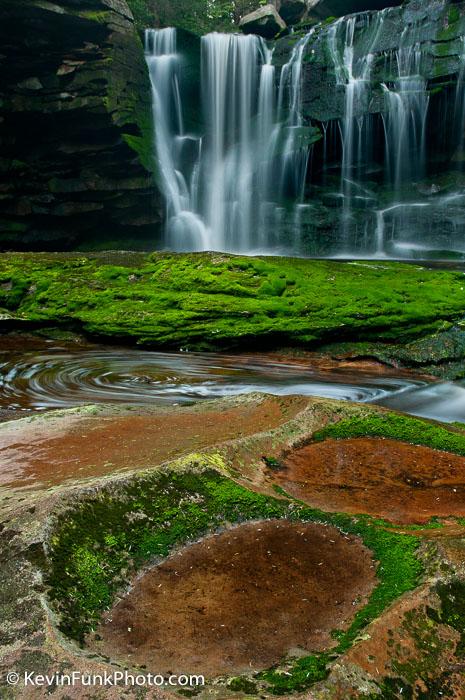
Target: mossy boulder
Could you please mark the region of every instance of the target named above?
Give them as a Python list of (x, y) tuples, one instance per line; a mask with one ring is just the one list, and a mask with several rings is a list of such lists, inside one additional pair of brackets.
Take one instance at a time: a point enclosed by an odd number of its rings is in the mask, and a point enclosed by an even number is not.
[(161, 254), (129, 256), (123, 254), (81, 255), (4, 254), (0, 261), (0, 311), (9, 314), (9, 324), (63, 325), (95, 336), (117, 339), (155, 347), (207, 350), (230, 348), (289, 346), (317, 347), (323, 344), (346, 341), (382, 342), (395, 349), (435, 333), (449, 331), (462, 319), (465, 306), (465, 290), (462, 272), (429, 270), (421, 266), (395, 263), (356, 262), (346, 263), (286, 258), (252, 258), (211, 253), (194, 254)]

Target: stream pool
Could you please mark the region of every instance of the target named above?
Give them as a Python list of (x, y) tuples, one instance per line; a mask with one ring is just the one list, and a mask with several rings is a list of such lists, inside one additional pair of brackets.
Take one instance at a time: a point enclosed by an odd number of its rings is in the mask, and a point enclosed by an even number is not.
[(0, 408), (15, 410), (43, 410), (57, 408), (68, 408), (91, 403), (113, 403), (174, 405), (253, 392), (262, 392), (279, 395), (297, 394), (379, 404), (412, 414), (449, 422), (465, 422), (465, 387), (462, 383), (433, 381), (424, 376), (418, 377), (410, 372), (383, 367), (373, 362), (338, 362), (314, 353), (287, 354), (279, 353), (165, 353), (117, 347), (10, 336), (3, 339), (0, 350)]

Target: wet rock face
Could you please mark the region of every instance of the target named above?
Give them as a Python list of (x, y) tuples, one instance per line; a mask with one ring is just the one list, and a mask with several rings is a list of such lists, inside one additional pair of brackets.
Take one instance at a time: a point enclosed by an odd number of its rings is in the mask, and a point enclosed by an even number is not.
[[(350, 243), (351, 253), (376, 252), (375, 233), (379, 234), (385, 255), (410, 257), (456, 255), (461, 251), (455, 232), (464, 215), (463, 201), (454, 195), (463, 189), (463, 120), (456, 117), (462, 111), (464, 58), (465, 2), (411, 0), (399, 6), (388, 7), (381, 11), (363, 12), (331, 22), (316, 23), (306, 45), (302, 68), (302, 105), (304, 121), (319, 126), (325, 138), (313, 148), (304, 208), (300, 220), (306, 252), (312, 255), (333, 254)], [(408, 90), (401, 84), (400, 71), (409, 76), (422, 75), (416, 87), (423, 103), (419, 105), (416, 127), (420, 134), (419, 122), (424, 118), (424, 147), (411, 138), (404, 160), (408, 165), (395, 181), (389, 162), (402, 132), (394, 133), (397, 126), (393, 95), (401, 95), (402, 105), (408, 101)], [(345, 164), (350, 164), (352, 185), (343, 185), (344, 154), (342, 135), (346, 127), (351, 130), (349, 114), (361, 125), (361, 155), (346, 153)], [(273, 58), (277, 68), (288, 62), (298, 33), (278, 39)], [(344, 3), (343, 15), (355, 9), (376, 10), (375, 3)], [(353, 41), (352, 52), (344, 52), (348, 38)], [(312, 18), (323, 19), (314, 13), (321, 3), (310, 12)], [(349, 75), (353, 75), (352, 90), (348, 89)], [(395, 207), (399, 201), (414, 205)], [(412, 242), (422, 246), (421, 252), (415, 250)], [(358, 136), (354, 127), (352, 135), (356, 143)], [(413, 167), (416, 158), (420, 167)]]
[(263, 37), (267, 39), (272, 39), (281, 31), (285, 29), (286, 25), (274, 6), (269, 4), (247, 15), (240, 20), (239, 26), (245, 34), (255, 34)]
[(150, 145), (152, 136), (150, 90), (141, 41), (135, 29), (131, 12), (124, 0), (58, 0), (54, 3), (4, 1), (0, 13), (0, 40), (2, 47), (0, 62), (0, 150), (0, 245), (4, 248), (67, 248), (98, 239), (100, 244), (122, 238), (137, 241), (150, 237), (160, 219), (160, 205), (152, 184), (153, 165)]
[[(354, 73), (357, 78), (361, 58), (370, 54), (373, 58), (368, 77), (369, 91), (361, 91), (359, 100), (354, 103), (355, 116), (383, 113), (386, 108), (384, 84), (390, 85), (397, 78), (391, 59), (401, 47), (405, 49), (418, 46), (422, 54), (421, 69), (431, 91), (433, 100), (439, 100), (461, 69), (463, 57), (463, 42), (461, 38), (465, 33), (465, 2), (451, 3), (433, 0), (427, 4), (412, 0), (404, 6), (388, 9), (381, 15), (360, 14), (355, 20), (354, 39)], [(346, 80), (344, 76), (343, 57), (346, 25), (335, 28), (334, 23), (317, 26), (311, 39), (307, 44), (303, 64), (303, 109), (305, 118), (323, 122), (344, 117), (346, 102)], [(295, 37), (287, 36), (277, 42), (273, 61), (279, 66), (286, 63), (295, 44)], [(378, 3), (359, 3), (366, 10), (368, 5), (373, 6)], [(344, 9), (343, 15), (349, 14), (349, 10)], [(343, 3), (345, 8), (352, 3)]]
[(280, 14), (283, 20), (289, 25), (293, 25), (300, 21), (308, 9), (308, 5), (313, 3), (304, 0), (285, 0), (281, 3)]
[(318, 0), (311, 9), (313, 14), (320, 18), (339, 17), (354, 13), (375, 10), (380, 10), (402, 4), (402, 0)]

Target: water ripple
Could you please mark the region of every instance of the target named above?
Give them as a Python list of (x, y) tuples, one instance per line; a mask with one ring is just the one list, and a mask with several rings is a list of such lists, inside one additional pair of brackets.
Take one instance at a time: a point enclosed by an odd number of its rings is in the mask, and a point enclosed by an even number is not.
[(30, 352), (23, 354), (3, 352), (0, 356), (0, 408), (32, 408), (36, 410), (71, 407), (91, 403), (171, 404), (192, 402), (204, 399), (218, 398), (259, 391), (280, 395), (298, 394), (361, 402), (382, 402), (394, 396), (399, 398), (427, 386), (426, 382), (408, 378), (378, 375), (375, 371), (358, 373), (352, 369), (322, 369), (308, 361), (296, 362), (279, 361), (264, 355), (236, 355), (185, 353), (163, 353), (106, 348), (77, 350), (58, 348), (52, 348), (44, 352)]

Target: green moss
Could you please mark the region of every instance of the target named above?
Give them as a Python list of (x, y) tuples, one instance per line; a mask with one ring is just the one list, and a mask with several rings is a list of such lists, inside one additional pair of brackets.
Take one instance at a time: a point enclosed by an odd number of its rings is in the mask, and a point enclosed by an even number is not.
[(331, 658), (330, 654), (321, 653), (299, 659), (293, 666), (292, 673), (272, 670), (259, 674), (259, 678), (265, 680), (270, 684), (272, 693), (276, 695), (285, 695), (289, 693), (303, 691), (307, 688), (315, 683), (323, 680), (329, 675), (328, 664)]
[(150, 3), (149, 0), (126, 0), (133, 14), (136, 25), (140, 29), (151, 27), (154, 25), (154, 18), (153, 3)]
[(428, 610), (429, 616), (433, 621), (449, 625), (460, 634), (460, 638), (455, 650), (455, 655), (461, 659), (465, 658), (465, 581), (455, 580), (449, 583), (438, 583), (436, 590), (441, 602), (441, 608), (439, 613), (431, 609)]
[(111, 12), (107, 11), (99, 11), (86, 10), (82, 11), (79, 11), (79, 16), (89, 20), (94, 21), (98, 23), (107, 23), (110, 16), (111, 16)]
[(26, 280), (20, 276), (18, 277), (14, 275), (2, 278), (0, 274), (0, 308), (13, 309), (17, 308), (21, 303), (28, 291), (29, 286)]
[(447, 321), (440, 332), (428, 335), (405, 344), (397, 344), (362, 342), (349, 343), (345, 342), (332, 344), (322, 349), (332, 355), (356, 358), (374, 358), (384, 363), (396, 366), (402, 365), (418, 369), (444, 379), (461, 379), (464, 375), (465, 341), (465, 334), (460, 321), (450, 328)]
[(402, 627), (413, 642), (415, 648), (412, 654), (401, 645), (400, 648), (391, 660), (391, 666), (395, 675), (403, 679), (410, 685), (415, 686), (420, 677), (427, 688), (431, 683), (436, 684), (438, 677), (438, 670), (445, 655), (449, 655), (452, 645), (450, 641), (442, 639), (436, 623), (422, 610), (411, 610), (406, 613), (402, 622)]
[(247, 694), (257, 694), (257, 685), (247, 677), (236, 677), (231, 679), (228, 683), (228, 688), (235, 692), (239, 692)]
[(98, 609), (109, 605), (111, 601), (105, 575), (104, 567), (104, 563), (96, 553), (90, 551), (84, 545), (73, 549), (70, 554), (70, 567), (75, 570), (77, 576), (81, 582), (81, 586), (75, 592), (75, 594), (78, 605), (91, 607)]
[(407, 342), (433, 332), (463, 317), (465, 295), (462, 275), (455, 272), (428, 270), (417, 266), (392, 263), (345, 264), (336, 262), (283, 258), (249, 258), (204, 253), (191, 255), (157, 254), (143, 258), (140, 266), (113, 266), (94, 258), (22, 254), (4, 254), (0, 262), (0, 278), (5, 281), (15, 279), (31, 291), (20, 300), (6, 292), (5, 298), (19, 319), (36, 323), (65, 324), (93, 335), (131, 339), (137, 343), (162, 347), (203, 350), (278, 344), (313, 346), (344, 339), (369, 341), (379, 339), (387, 343)]
[(284, 469), (285, 469), (285, 465), (279, 460), (274, 457), (269, 457), (263, 456), (263, 461), (269, 469), (276, 471), (280, 471)]
[(447, 13), (445, 16), (445, 23), (442, 29), (438, 32), (437, 39), (441, 41), (449, 40), (459, 36), (462, 30), (462, 16), (459, 8), (451, 4), (447, 9)]
[(448, 16), (448, 24), (450, 25), (455, 23), (459, 21), (460, 17), (460, 13), (459, 9), (455, 6), (454, 7), (453, 5), (449, 7)]
[(123, 140), (138, 156), (141, 163), (149, 173), (154, 174), (156, 170), (154, 155), (154, 133), (150, 81), (145, 60), (142, 42), (138, 33), (134, 29), (132, 33), (115, 33), (111, 54), (106, 57), (106, 67), (105, 74), (108, 80), (107, 92), (104, 101), (107, 109), (116, 125), (120, 129)]
[(465, 455), (465, 436), (462, 432), (458, 432), (418, 419), (391, 413), (372, 413), (367, 415), (356, 416), (327, 426), (314, 434), (313, 439), (319, 442), (328, 438), (339, 439), (344, 439), (367, 436), (391, 439), (424, 446), (434, 449), (450, 452), (461, 455)]
[[(438, 624), (448, 624), (463, 634), (465, 619), (464, 593), (465, 583), (455, 581), (449, 584), (439, 583), (436, 588), (441, 601), (441, 608), (439, 612), (435, 609), (423, 608), (407, 611), (401, 623), (401, 638), (408, 640), (407, 644), (390, 642), (390, 666), (394, 677), (384, 679), (379, 685), (381, 694), (369, 696), (389, 700), (393, 700), (399, 697), (416, 698), (416, 700), (431, 700), (438, 698), (456, 698), (456, 690), (447, 661), (454, 650), (454, 642), (442, 636)], [(456, 655), (460, 657), (463, 653), (463, 635), (456, 649)]]
[[(155, 4), (157, 18), (161, 26), (174, 26), (201, 35), (214, 31), (233, 31), (238, 28), (234, 23), (234, 19), (239, 17), (235, 6), (251, 4), (251, 9), (256, 9), (257, 4), (263, 4), (263, 0), (256, 1), (252, 3), (242, 2), (238, 0), (198, 0), (157, 0)], [(247, 10), (244, 6), (240, 14), (246, 14)], [(151, 4), (150, 0), (146, 0), (146, 4)]]
[(21, 233), (27, 231), (28, 227), (25, 223), (19, 221), (2, 219), (0, 221), (0, 237), (2, 234), (17, 233)]
[(381, 695), (377, 694), (372, 697), (378, 700), (399, 700), (400, 697), (404, 700), (413, 700), (414, 698), (413, 689), (411, 685), (399, 678), (386, 678), (380, 687)]
[(275, 669), (259, 676), (267, 682), (271, 693), (278, 694), (304, 689), (327, 675), (327, 665), (331, 658), (349, 648), (363, 628), (374, 619), (400, 594), (415, 587), (422, 568), (416, 557), (417, 540), (411, 536), (384, 531), (369, 518), (352, 517), (342, 514), (328, 514), (291, 502), (268, 497), (249, 491), (211, 469), (198, 472), (175, 471), (136, 478), (118, 491), (108, 488), (87, 496), (82, 502), (73, 504), (54, 518), (49, 545), (49, 570), (46, 576), (51, 598), (60, 615), (60, 627), (65, 634), (82, 642), (86, 633), (93, 628), (119, 589), (124, 588), (132, 574), (148, 562), (153, 562), (167, 556), (173, 546), (197, 539), (201, 535), (229, 524), (251, 520), (275, 518), (287, 518), (293, 521), (317, 522), (335, 526), (343, 532), (360, 536), (379, 563), (377, 574), (379, 581), (366, 606), (356, 614), (349, 629), (335, 633), (339, 646), (330, 654), (318, 654), (294, 661), (285, 675)]

